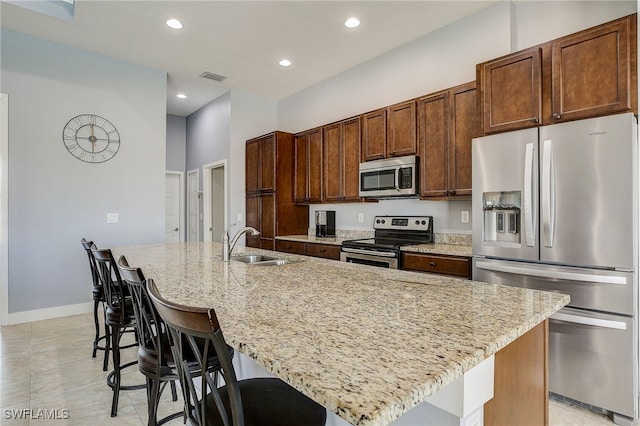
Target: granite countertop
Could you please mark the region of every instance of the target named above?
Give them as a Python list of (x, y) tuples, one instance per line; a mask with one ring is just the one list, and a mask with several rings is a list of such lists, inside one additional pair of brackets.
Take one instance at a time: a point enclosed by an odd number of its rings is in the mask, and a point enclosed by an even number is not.
[(425, 244), (405, 246), (401, 247), (401, 251), (409, 252), (446, 255), (472, 257), (472, 245), (458, 244), (435, 243), (433, 244)]
[[(544, 320), (570, 301), (566, 295), (476, 282), (445, 277), (280, 253), (266, 252), (298, 261), (279, 266), (261, 266), (232, 261), (226, 264), (220, 260), (221, 244), (208, 242), (123, 247), (113, 250), (115, 256), (126, 255), (130, 264), (142, 268), (146, 276), (154, 279), (161, 293), (170, 300), (187, 305), (215, 308), (228, 343), (263, 367), (321, 404), (353, 425), (383, 425), (391, 422)], [(248, 248), (247, 252), (265, 252)]]
[(318, 243), (336, 245), (341, 245), (343, 241), (350, 238), (338, 237), (316, 237), (312, 235), (303, 234), (299, 235), (276, 236), (275, 240), (281, 240), (294, 241), (308, 243)]

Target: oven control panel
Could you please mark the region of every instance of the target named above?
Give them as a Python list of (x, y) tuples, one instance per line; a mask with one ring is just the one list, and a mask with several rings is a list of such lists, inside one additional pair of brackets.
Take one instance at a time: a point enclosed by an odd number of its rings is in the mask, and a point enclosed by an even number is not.
[(411, 231), (427, 231), (431, 229), (433, 217), (431, 216), (376, 216), (374, 219), (374, 229), (404, 230)]

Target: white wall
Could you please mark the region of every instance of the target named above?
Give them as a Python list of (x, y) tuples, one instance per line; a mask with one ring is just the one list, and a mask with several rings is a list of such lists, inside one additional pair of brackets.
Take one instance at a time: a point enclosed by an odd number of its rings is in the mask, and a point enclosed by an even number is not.
[[(1, 92), (9, 94), (9, 314), (91, 302), (91, 281), (87, 258), (80, 244), (81, 237), (92, 239), (101, 247), (164, 241), (164, 191), (166, 119), (166, 73), (112, 59), (104, 56), (3, 30), (1, 34)], [(112, 160), (101, 164), (88, 164), (71, 156), (62, 141), (62, 129), (69, 119), (83, 113), (98, 114), (110, 120), (118, 129), (121, 139), (120, 150)], [(119, 212), (120, 223), (106, 224), (106, 212)]]
[[(475, 80), (475, 64), (636, 12), (636, 1), (523, 1), (509, 2), (505, 1), (371, 60), (279, 101), (278, 106), (278, 128), (294, 133), (470, 81)], [(399, 200), (382, 202), (378, 204), (345, 204), (310, 206), (310, 223), (316, 209), (336, 209), (337, 227), (344, 229), (361, 229), (364, 225), (357, 222), (357, 212), (365, 213), (364, 229), (370, 229), (374, 214), (433, 214), (436, 232), (453, 232), (470, 233), (472, 224), (461, 224), (460, 211), (471, 210), (471, 201), (417, 201)]]
[(171, 115), (167, 115), (166, 132), (166, 170), (175, 171), (180, 171), (185, 172), (186, 162), (186, 117)]

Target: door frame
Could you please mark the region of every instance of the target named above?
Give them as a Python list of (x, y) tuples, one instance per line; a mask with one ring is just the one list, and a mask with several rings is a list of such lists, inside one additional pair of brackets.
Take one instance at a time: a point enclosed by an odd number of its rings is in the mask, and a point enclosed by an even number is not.
[(227, 158), (219, 161), (202, 165), (203, 171), (203, 211), (204, 215), (203, 232), (203, 241), (212, 241), (211, 233), (208, 229), (212, 227), (211, 214), (211, 186), (212, 170), (222, 167), (224, 171), (224, 213), (223, 226), (225, 230), (228, 225), (228, 188), (229, 176), (227, 162)]
[(8, 108), (8, 94), (0, 93), (0, 326), (8, 325), (8, 237), (8, 194), (9, 190), (8, 181), (8, 165), (9, 123), (8, 119), (9, 115)]
[[(179, 180), (179, 229), (180, 227), (179, 236), (179, 242), (185, 242), (185, 203), (184, 184), (185, 186), (184, 177), (184, 172), (180, 171), (175, 171), (167, 170), (165, 173), (165, 179), (170, 176), (177, 176)], [(165, 215), (165, 225), (166, 223), (166, 213)], [(165, 193), (166, 191), (166, 184), (165, 186)], [(166, 225), (165, 227), (165, 234), (166, 232)]]
[[(197, 236), (195, 241), (199, 241), (200, 235), (200, 220), (201, 222), (200, 201), (202, 196), (202, 192), (199, 188), (200, 178), (200, 172), (198, 168), (187, 171), (187, 189), (186, 193), (189, 198), (190, 194), (189, 179), (190, 175), (195, 174), (196, 178), (196, 184), (195, 191), (198, 195), (198, 201), (196, 204), (196, 229), (197, 227), (196, 236)], [(186, 228), (187, 236), (186, 241), (191, 242), (189, 238), (191, 226), (191, 218), (190, 211), (191, 210), (187, 209), (186, 220)]]

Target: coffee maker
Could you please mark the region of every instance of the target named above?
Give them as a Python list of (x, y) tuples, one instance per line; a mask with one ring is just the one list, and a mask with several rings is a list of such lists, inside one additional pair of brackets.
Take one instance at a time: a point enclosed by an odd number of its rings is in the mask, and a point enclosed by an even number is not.
[(335, 211), (325, 210), (319, 210), (315, 212), (315, 219), (316, 237), (335, 237)]

